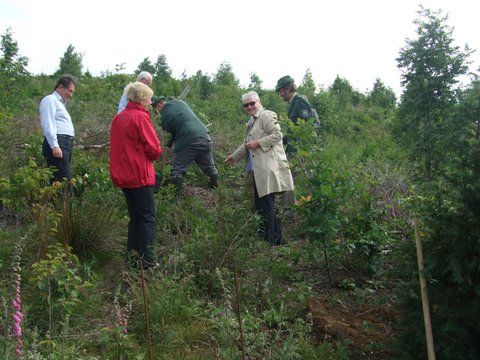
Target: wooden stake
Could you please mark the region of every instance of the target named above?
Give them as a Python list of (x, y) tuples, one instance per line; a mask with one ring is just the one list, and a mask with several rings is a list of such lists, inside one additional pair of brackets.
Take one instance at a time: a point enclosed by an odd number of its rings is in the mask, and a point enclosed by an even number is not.
[(144, 308), (146, 323), (146, 329), (148, 346), (149, 354), (149, 360), (153, 360), (153, 357), (151, 339), (149, 321), (147, 298), (145, 279), (144, 274), (143, 261), (144, 260), (140, 259), (141, 281), (141, 285), (143, 293), (144, 303)]
[(419, 275), (422, 303), (424, 322), (427, 345), (428, 356), (428, 360), (434, 360), (436, 359), (435, 355), (433, 337), (429, 307), (429, 303), (427, 289), (426, 280), (424, 270), (424, 264), (423, 253), (418, 222), (414, 218), (414, 225), (416, 244), (417, 256)]

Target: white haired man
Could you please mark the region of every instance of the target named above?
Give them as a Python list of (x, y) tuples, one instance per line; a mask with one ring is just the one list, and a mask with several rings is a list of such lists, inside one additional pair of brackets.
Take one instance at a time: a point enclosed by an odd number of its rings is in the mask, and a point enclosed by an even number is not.
[(262, 238), (274, 245), (279, 245), (283, 243), (281, 227), (275, 212), (275, 194), (287, 191), (293, 191), (294, 187), (293, 179), (291, 174), (282, 142), (282, 132), (275, 112), (264, 109), (256, 92), (252, 91), (242, 95), (243, 108), (249, 117), (245, 140), (234, 152), (225, 159), (224, 163), (229, 165), (246, 158), (245, 173), (245, 178), (253, 187), (255, 206), (261, 217), (259, 233)]
[[(152, 74), (146, 71), (142, 71), (138, 74), (137, 78), (137, 82), (140, 82), (150, 87), (151, 89), (153, 77)], [(121, 98), (119, 102), (117, 113), (117, 114), (124, 110), (128, 102), (126, 95), (124, 93)]]

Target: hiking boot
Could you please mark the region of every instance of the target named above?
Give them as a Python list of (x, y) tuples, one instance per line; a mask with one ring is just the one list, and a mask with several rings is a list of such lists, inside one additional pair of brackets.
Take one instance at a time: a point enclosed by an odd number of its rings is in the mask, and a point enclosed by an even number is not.
[(171, 183), (174, 184), (175, 188), (175, 194), (177, 198), (179, 198), (182, 192), (183, 186), (183, 181), (184, 181), (183, 177), (179, 176), (173, 176), (171, 179)]
[(210, 181), (209, 179), (208, 185), (210, 189), (213, 189), (218, 187), (219, 175), (217, 174), (213, 174), (215, 175), (210, 176)]

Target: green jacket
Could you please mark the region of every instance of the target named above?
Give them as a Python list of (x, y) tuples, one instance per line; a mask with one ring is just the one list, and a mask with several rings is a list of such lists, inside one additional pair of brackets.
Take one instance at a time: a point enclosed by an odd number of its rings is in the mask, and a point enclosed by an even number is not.
[(299, 117), (300, 119), (307, 120), (313, 118), (312, 110), (311, 106), (306, 98), (306, 97), (296, 94), (291, 101), (289, 105), (288, 112), (288, 118), (296, 124)]
[[(289, 104), (288, 111), (287, 115), (289, 120), (290, 120), (295, 124), (297, 124), (299, 118), (306, 120), (313, 118), (312, 108), (308, 101), (306, 97), (302, 95), (295, 94), (291, 100)], [(289, 142), (298, 140), (291, 137), (291, 132), (288, 127), (285, 132), (286, 134), (283, 138), (283, 144), (288, 146), (286, 150), (289, 155), (295, 152), (295, 147), (291, 144)]]
[(202, 122), (185, 102), (180, 100), (171, 100), (173, 101), (168, 101), (160, 112), (160, 124), (163, 129), (171, 134), (171, 138), (167, 145), (170, 148), (174, 142), (174, 152), (178, 152), (187, 147), (193, 140), (206, 134), (209, 132), (205, 125)]

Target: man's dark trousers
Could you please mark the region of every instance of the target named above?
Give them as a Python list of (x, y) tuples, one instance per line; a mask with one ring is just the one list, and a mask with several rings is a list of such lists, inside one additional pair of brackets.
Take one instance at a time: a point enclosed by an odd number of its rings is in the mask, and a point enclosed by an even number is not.
[(254, 182), (254, 197), (255, 205), (261, 216), (262, 220), (261, 220), (259, 232), (263, 239), (269, 242), (273, 245), (280, 245), (282, 242), (282, 236), (281, 227), (278, 219), (275, 213), (275, 193), (272, 193), (259, 198), (256, 185)]
[(44, 138), (42, 149), (43, 154), (46, 160), (47, 166), (52, 166), (56, 168), (56, 169), (53, 175), (53, 181), (62, 181), (65, 177), (68, 181), (72, 179), (71, 163), (73, 148), (73, 142), (74, 138), (71, 136), (58, 134), (57, 137), (58, 144), (62, 151), (63, 157), (62, 159), (55, 158), (53, 155), (52, 150), (46, 139)]

